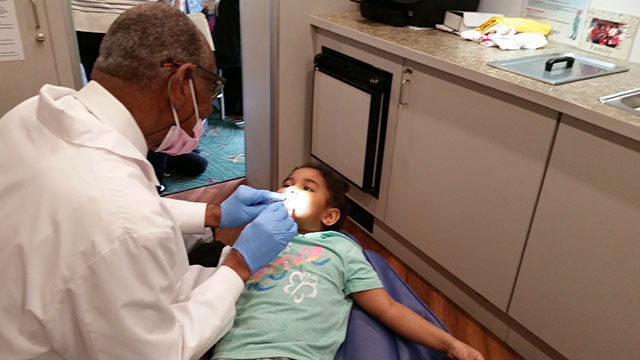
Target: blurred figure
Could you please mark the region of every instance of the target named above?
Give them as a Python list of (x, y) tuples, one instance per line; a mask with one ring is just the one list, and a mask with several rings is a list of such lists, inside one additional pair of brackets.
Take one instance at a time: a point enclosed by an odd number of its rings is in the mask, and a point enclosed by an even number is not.
[(576, 15), (573, 22), (572, 29), (572, 33), (570, 37), (571, 40), (576, 40), (578, 34), (578, 30), (580, 22), (580, 15), (582, 14), (582, 10), (578, 9), (580, 10), (577, 10)]
[(195, 150), (187, 154), (172, 156), (161, 152), (157, 152), (150, 150), (147, 155), (147, 160), (153, 165), (156, 176), (160, 184), (158, 188), (160, 193), (164, 192), (166, 188), (164, 180), (165, 174), (176, 175), (191, 177), (195, 177), (201, 175), (206, 169), (208, 165), (208, 160), (199, 154), (199, 150)]
[(619, 36), (621, 32), (618, 27), (613, 27), (609, 32), (609, 39), (607, 45), (608, 46), (614, 48), (618, 46), (619, 44)]
[(71, 0), (71, 6), (81, 62), (84, 68), (87, 80), (91, 80), (91, 74), (93, 70), (93, 66), (98, 56), (99, 50), (102, 40), (110, 25), (120, 14), (133, 7), (142, 3), (154, 3), (158, 2), (168, 4), (181, 10), (187, 14), (205, 11), (202, 0)]
[(202, 0), (173, 0), (173, 5), (180, 10), (187, 14), (197, 13), (205, 11)]
[(242, 81), (240, 27), (239, 0), (220, 0), (217, 7), (216, 18), (213, 34), (213, 38), (215, 46), (215, 51), (216, 63), (226, 81), (224, 93), (225, 114), (234, 121), (241, 121), (243, 116)]
[(87, 80), (91, 80), (91, 75), (95, 61), (98, 57), (100, 45), (105, 34), (114, 20), (121, 14), (131, 8), (142, 3), (151, 3), (160, 2), (170, 4), (172, 0), (140, 0), (136, 1), (126, 0), (71, 0), (71, 5), (73, 20), (77, 38), (80, 58), (86, 74)]

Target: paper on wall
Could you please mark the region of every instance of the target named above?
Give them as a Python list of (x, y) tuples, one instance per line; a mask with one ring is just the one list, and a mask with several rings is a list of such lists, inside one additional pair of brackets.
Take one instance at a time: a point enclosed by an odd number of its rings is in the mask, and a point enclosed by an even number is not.
[(548, 39), (576, 46), (580, 43), (582, 25), (587, 14), (587, 10), (589, 5), (589, 0), (526, 0), (522, 12), (523, 17), (532, 19), (548, 25), (552, 28)]
[(14, 0), (0, 0), (0, 61), (9, 61), (24, 60), (24, 53), (16, 13)]

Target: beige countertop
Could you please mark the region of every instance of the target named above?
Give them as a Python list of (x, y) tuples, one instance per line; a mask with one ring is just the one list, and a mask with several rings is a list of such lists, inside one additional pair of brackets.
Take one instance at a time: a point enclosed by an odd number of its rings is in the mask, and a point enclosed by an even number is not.
[[(474, 42), (462, 40), (459, 36), (432, 29), (416, 29), (408, 27), (393, 27), (362, 18), (359, 13), (347, 13), (343, 14), (321, 15), (310, 16), (312, 25), (405, 58), (514, 95), (575, 117), (636, 140), (640, 141), (640, 116), (599, 102), (598, 97), (640, 87), (640, 65), (603, 57), (563, 44), (551, 43), (540, 49), (507, 51), (492, 47), (487, 47)], [(567, 51), (614, 63), (628, 67), (629, 71), (558, 85), (551, 85), (489, 66), (487, 62), (562, 51)]]

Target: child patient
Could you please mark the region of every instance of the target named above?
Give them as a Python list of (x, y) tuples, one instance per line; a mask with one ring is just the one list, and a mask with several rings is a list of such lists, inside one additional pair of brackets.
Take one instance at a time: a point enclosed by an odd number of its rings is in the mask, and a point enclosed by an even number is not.
[(346, 216), (345, 211), (347, 185), (324, 166), (306, 165), (295, 169), (285, 180), (278, 192), (286, 195), (285, 205), (296, 222), (300, 232), (274, 260), (251, 277), (237, 303), (237, 314), (231, 331), (216, 344), (213, 359), (287, 358), (294, 359), (333, 359), (346, 334), (347, 324), (352, 301), (356, 301), (364, 310), (400, 335), (412, 341), (446, 353), (453, 359), (482, 360), (483, 356), (479, 352), (428, 322), (408, 308), (394, 301), (384, 289), (377, 275), (365, 258), (360, 247), (352, 240), (338, 232)]

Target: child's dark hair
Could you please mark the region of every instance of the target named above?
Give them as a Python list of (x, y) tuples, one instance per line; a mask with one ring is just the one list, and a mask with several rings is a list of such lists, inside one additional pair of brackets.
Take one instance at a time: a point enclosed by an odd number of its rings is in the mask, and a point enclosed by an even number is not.
[(324, 230), (332, 230), (337, 231), (341, 229), (348, 214), (348, 201), (346, 195), (348, 188), (347, 182), (345, 181), (331, 169), (325, 165), (317, 163), (306, 163), (303, 165), (295, 168), (292, 172), (302, 168), (309, 168), (317, 170), (321, 175), (325, 182), (329, 193), (329, 199), (326, 201), (328, 206), (337, 208), (340, 212), (340, 217), (337, 222), (330, 226), (325, 226)]

